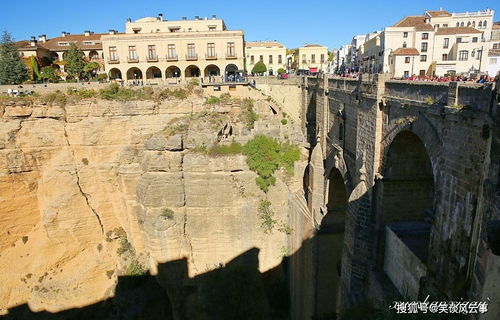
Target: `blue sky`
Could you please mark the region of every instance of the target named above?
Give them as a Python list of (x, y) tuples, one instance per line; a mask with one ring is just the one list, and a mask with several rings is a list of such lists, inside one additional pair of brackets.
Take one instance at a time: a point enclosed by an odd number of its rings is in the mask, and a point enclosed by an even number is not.
[(161, 12), (168, 20), (177, 20), (186, 15), (190, 20), (197, 15), (203, 17), (214, 14), (224, 19), (229, 29), (243, 29), (246, 41), (261, 40), (277, 40), (292, 48), (308, 43), (319, 43), (334, 49), (349, 42), (353, 35), (371, 32), (393, 24), (406, 15), (422, 14), (426, 10), (437, 10), (441, 7), (449, 11), (459, 12), (466, 11), (474, 11), (490, 8), (496, 11), (495, 21), (500, 21), (500, 0), (491, 0), (467, 1), (463, 0), (445, 1), (427, 0), (399, 1), (377, 0), (373, 1), (333, 0), (300, 1), (292, 0), (285, 1), (281, 0), (225, 1), (207, 0), (203, 1), (193, 0), (151, 0), (143, 1), (89, 0), (77, 1), (59, 0), (41, 1), (26, 0), (21, 3), (17, 1), (2, 1), (2, 9), (0, 13), (0, 30), (9, 30), (16, 40), (28, 39), (32, 35), (46, 34), (50, 37), (59, 36), (62, 30), (75, 34), (90, 29), (95, 32), (105, 32), (112, 28), (123, 32), (125, 20), (129, 18), (136, 19), (147, 16), (155, 16)]

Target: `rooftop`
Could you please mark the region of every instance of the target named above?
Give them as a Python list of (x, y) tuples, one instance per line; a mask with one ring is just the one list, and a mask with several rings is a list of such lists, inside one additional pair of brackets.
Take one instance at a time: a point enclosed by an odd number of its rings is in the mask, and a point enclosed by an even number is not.
[(452, 15), (448, 12), (444, 10), (438, 10), (436, 11), (426, 11), (427, 14), (432, 17), (448, 17)]
[(435, 34), (438, 35), (445, 35), (464, 34), (471, 34), (482, 33), (482, 32), (474, 28), (470, 27), (449, 27), (445, 28), (438, 28)]
[(393, 55), (402, 55), (406, 56), (411, 55), (409, 56), (415, 55), (419, 55), (419, 51), (415, 48), (397, 48), (393, 53)]
[(407, 16), (392, 26), (395, 27), (414, 27), (416, 31), (433, 31), (434, 29), (431, 25), (425, 22), (425, 17), (423, 16)]
[(245, 47), (249, 48), (250, 47), (277, 47), (284, 48), (284, 45), (276, 41), (254, 41), (250, 42), (246, 42), (245, 44)]

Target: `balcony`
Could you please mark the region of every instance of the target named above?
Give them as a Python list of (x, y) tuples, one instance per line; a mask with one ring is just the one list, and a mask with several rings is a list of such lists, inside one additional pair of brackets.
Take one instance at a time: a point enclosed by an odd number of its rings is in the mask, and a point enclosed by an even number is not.
[(227, 52), (225, 56), (227, 60), (228, 59), (237, 59), (237, 56), (235, 52)]
[(115, 58), (110, 58), (107, 60), (108, 64), (119, 64), (120, 62), (119, 58), (117, 57), (113, 57)]
[(149, 55), (151, 56), (147, 56), (146, 59), (147, 62), (158, 62), (158, 56), (156, 55)]
[(139, 62), (139, 58), (135, 56), (136, 57), (129, 57), (131, 56), (127, 57), (127, 62), (130, 63), (137, 63)]
[(178, 55), (176, 54), (169, 54), (166, 56), (166, 60), (169, 61), (178, 61)]
[(189, 61), (193, 61), (198, 60), (198, 55), (199, 54), (195, 53), (188, 54), (190, 53), (186, 54), (186, 60)]
[(215, 53), (208, 53), (205, 55), (205, 59), (208, 60), (217, 60), (217, 54)]

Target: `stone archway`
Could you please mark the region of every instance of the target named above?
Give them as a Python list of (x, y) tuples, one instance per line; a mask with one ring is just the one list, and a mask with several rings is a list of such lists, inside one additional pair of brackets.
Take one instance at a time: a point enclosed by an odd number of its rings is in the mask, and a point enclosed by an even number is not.
[(170, 66), (166, 69), (165, 73), (165, 77), (168, 78), (177, 78), (181, 77), (181, 70), (176, 66)]
[(143, 77), (142, 72), (139, 68), (133, 67), (127, 71), (127, 80), (135, 80), (142, 79)]
[(236, 79), (238, 75), (238, 67), (234, 64), (228, 64), (225, 68), (225, 81), (235, 81), (238, 79)]
[[(382, 178), (376, 184), (377, 210), (377, 224), (380, 231), (377, 253), (377, 266), (384, 270), (400, 293), (412, 298), (418, 297), (421, 278), (425, 276), (427, 271), (428, 253), (432, 223), (435, 211), (435, 182), (430, 154), (420, 137), (412, 131), (405, 130), (397, 133), (388, 148), (383, 161)], [(400, 270), (412, 270), (401, 275)], [(408, 259), (413, 256), (417, 259)]]
[(191, 77), (200, 77), (201, 73), (199, 68), (198, 67), (194, 65), (189, 65), (185, 70), (185, 76), (186, 78)]
[(321, 222), (320, 228), (315, 239), (316, 243), (316, 274), (317, 282), (316, 287), (315, 316), (320, 317), (324, 317), (338, 313), (340, 305), (341, 272), (346, 213), (348, 202), (348, 194), (342, 173), (339, 169), (334, 167), (329, 173), (327, 181), (328, 182), (326, 204), (327, 211)]
[(146, 79), (160, 79), (162, 78), (162, 74), (161, 70), (157, 67), (156, 66), (152, 66), (148, 68), (146, 72)]
[(95, 60), (93, 61), (98, 60), (100, 59), (99, 53), (96, 50), (92, 50), (91, 52), (90, 50), (88, 57), (89, 55), (89, 60)]
[(220, 68), (217, 66), (213, 64), (209, 64), (211, 65), (206, 66), (204, 70), (204, 75), (205, 77), (216, 76), (220, 76)]
[(109, 79), (112, 80), (122, 80), (122, 74), (120, 70), (116, 68), (111, 68), (109, 72)]

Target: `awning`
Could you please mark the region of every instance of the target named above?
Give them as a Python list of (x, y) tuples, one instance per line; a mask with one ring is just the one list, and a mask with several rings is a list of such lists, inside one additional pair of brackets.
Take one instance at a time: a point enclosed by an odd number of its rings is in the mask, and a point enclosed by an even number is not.
[(312, 72), (317, 72), (317, 68), (309, 68), (309, 71)]

